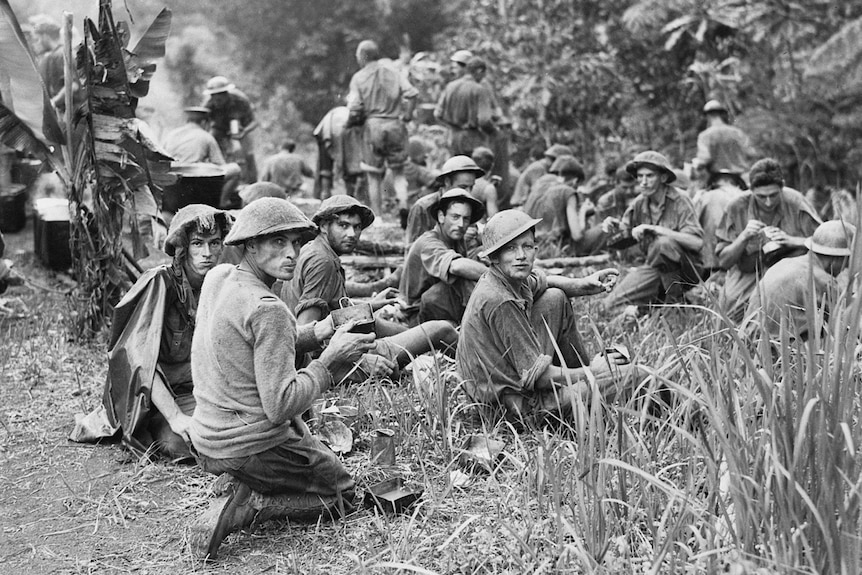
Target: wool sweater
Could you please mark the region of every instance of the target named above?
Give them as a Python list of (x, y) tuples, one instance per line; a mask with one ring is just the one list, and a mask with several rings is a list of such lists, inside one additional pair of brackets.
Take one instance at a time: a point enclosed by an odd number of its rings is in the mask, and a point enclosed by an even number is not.
[(327, 367), (317, 359), (299, 372), (294, 368), (297, 349), (308, 351), (312, 346), (314, 324), (303, 326), (298, 333), (294, 314), (257, 276), (224, 263), (211, 270), (205, 278), (198, 307), (197, 322), (192, 345), (192, 374), (195, 382), (194, 395), (197, 402), (191, 430), (192, 441), (199, 452), (211, 458), (224, 459), (258, 454), (283, 443), (301, 438), (303, 427), (294, 421), (332, 384), (332, 377)]

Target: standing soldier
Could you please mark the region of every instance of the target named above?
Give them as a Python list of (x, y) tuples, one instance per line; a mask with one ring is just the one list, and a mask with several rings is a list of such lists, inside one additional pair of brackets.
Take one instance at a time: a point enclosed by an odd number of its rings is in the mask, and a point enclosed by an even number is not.
[(264, 163), (262, 172), (259, 179), (262, 182), (272, 182), (284, 188), (288, 196), (298, 195), (302, 191), (303, 177), (314, 178), (314, 171), (307, 165), (302, 157), (294, 152), (296, 144), (291, 138), (283, 143), (282, 148), (278, 153), (268, 158)]
[(394, 68), (381, 62), (379, 48), (375, 42), (366, 39), (357, 46), (356, 57), (361, 69), (353, 75), (350, 84), (349, 106), (351, 117), (347, 125), (364, 123), (363, 170), (367, 172), (371, 208), (376, 213), (382, 213), (382, 181), (386, 165), (393, 173), (393, 183), (400, 208), (407, 209), (407, 182), (403, 172), (407, 157), (406, 149), (408, 138), (406, 124), (411, 121), (418, 91)]
[(707, 167), (711, 180), (719, 175), (731, 174), (739, 176), (748, 171), (749, 161), (753, 154), (747, 135), (742, 130), (729, 124), (729, 114), (727, 108), (717, 100), (710, 100), (704, 107), (703, 112), (706, 117), (708, 125), (707, 129), (699, 134), (697, 142), (697, 161)]
[[(259, 125), (254, 116), (251, 104), (247, 96), (239, 90), (223, 76), (215, 76), (208, 81), (204, 93), (208, 97), (203, 105), (210, 110), (211, 132), (218, 142), (226, 160), (237, 162), (242, 168), (242, 182), (249, 183), (257, 181), (257, 172), (253, 149), (253, 141), (250, 134)], [(227, 197), (222, 197), (222, 207), (240, 207), (240, 201), (234, 192)]]
[(473, 57), (467, 64), (467, 73), (462, 77), (448, 84), (442, 94), (434, 115), (451, 129), (450, 148), (453, 155), (463, 155), (470, 156), (475, 148), (480, 146), (489, 147), (491, 138), (496, 131), (494, 120), (494, 99), (491, 91), (482, 81), (486, 72), (486, 64), (482, 59)]

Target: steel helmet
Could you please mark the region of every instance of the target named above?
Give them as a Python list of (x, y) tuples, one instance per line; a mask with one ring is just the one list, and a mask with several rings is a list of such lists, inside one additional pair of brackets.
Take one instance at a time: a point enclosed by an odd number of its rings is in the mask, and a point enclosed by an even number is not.
[(667, 184), (675, 181), (677, 177), (667, 157), (658, 152), (650, 150), (639, 153), (631, 161), (626, 164), (625, 168), (632, 176), (637, 177), (637, 170), (642, 167), (647, 167), (668, 175)]
[(839, 220), (832, 220), (823, 223), (818, 226), (811, 237), (805, 240), (805, 246), (814, 253), (829, 256), (851, 256), (851, 244), (855, 235), (856, 230), (855, 226), (846, 222)]
[(485, 215), (485, 207), (484, 203), (475, 197), (466, 190), (461, 188), (453, 188), (443, 193), (426, 209), (431, 216), (436, 222), (438, 210), (441, 204), (459, 201), (468, 203), (471, 207), (471, 212), (470, 223), (472, 224), (480, 220)]
[(234, 89), (235, 85), (229, 82), (227, 78), (223, 76), (216, 76), (207, 81), (205, 89), (203, 94), (210, 95), (218, 93), (227, 92)]
[(483, 257), (488, 257), (525, 232), (534, 228), (542, 219), (535, 219), (525, 212), (517, 209), (507, 209), (499, 212), (489, 219), (485, 226), (482, 236), (483, 244), (483, 251), (479, 254)]
[(544, 156), (554, 159), (560, 156), (566, 155), (573, 156), (573, 150), (568, 146), (560, 144), (553, 144), (544, 152)]
[(317, 234), (317, 226), (312, 222), (294, 205), (287, 200), (270, 197), (266, 197), (257, 200), (249, 204), (240, 211), (230, 232), (224, 240), (225, 245), (239, 245), (248, 239), (269, 235), (279, 232), (286, 232), (301, 233), (303, 241), (308, 241)]
[(458, 155), (449, 158), (443, 165), (440, 173), (435, 180), (438, 184), (442, 184), (445, 177), (458, 172), (472, 172), (478, 177), (484, 176), (485, 172), (477, 165), (473, 159), (468, 156), (462, 155)]
[(312, 221), (319, 226), (322, 222), (345, 212), (354, 212), (360, 216), (360, 224), (363, 229), (367, 228), (373, 223), (375, 216), (372, 210), (354, 197), (346, 194), (336, 194), (324, 200), (317, 211), (312, 217)]
[(166, 254), (174, 256), (178, 248), (187, 248), (189, 241), (188, 234), (193, 228), (206, 229), (212, 229), (218, 226), (223, 234), (228, 234), (233, 218), (226, 212), (208, 205), (200, 204), (190, 204), (178, 210), (172, 219), (163, 247)]
[(270, 182), (256, 182), (256, 183), (248, 185), (241, 189), (238, 193), (244, 205), (246, 205), (261, 198), (268, 197), (278, 198), (286, 200), (288, 196), (285, 189), (280, 185)]
[(463, 65), (466, 65), (467, 63), (473, 56), (472, 52), (462, 49), (453, 53), (450, 57), (450, 61)]
[(722, 103), (715, 99), (713, 99), (706, 103), (703, 109), (703, 114), (712, 113), (727, 113), (728, 111), (726, 107)]

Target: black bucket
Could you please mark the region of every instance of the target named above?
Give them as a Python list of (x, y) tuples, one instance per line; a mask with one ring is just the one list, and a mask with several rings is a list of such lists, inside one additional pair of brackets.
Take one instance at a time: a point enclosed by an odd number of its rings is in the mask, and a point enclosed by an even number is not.
[(7, 233), (14, 233), (23, 229), (26, 224), (26, 216), (25, 209), (27, 197), (27, 191), (25, 186), (20, 184), (11, 184), (7, 188), (0, 191), (0, 231)]
[(191, 204), (203, 204), (218, 208), (220, 207), (221, 192), (224, 185), (224, 170), (219, 166), (204, 164), (178, 165), (173, 163), (171, 172), (179, 177), (174, 185), (165, 188), (162, 208), (166, 211), (174, 213), (179, 209)]
[(70, 237), (71, 227), (68, 204), (67, 200), (49, 199), (34, 201), (34, 250), (38, 259), (48, 268), (56, 270), (65, 270), (72, 266), (72, 258), (70, 246)]

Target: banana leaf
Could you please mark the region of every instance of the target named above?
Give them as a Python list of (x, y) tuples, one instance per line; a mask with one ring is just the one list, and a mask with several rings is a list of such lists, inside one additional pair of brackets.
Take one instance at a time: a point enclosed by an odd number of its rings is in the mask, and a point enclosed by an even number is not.
[[(47, 141), (62, 144), (65, 140), (54, 110), (51, 105), (33, 56), (14, 13), (7, 0), (0, 0), (0, 98), (5, 108), (3, 125), (4, 129), (0, 131), (0, 141), (21, 150), (25, 149), (38, 152), (42, 151), (34, 140), (40, 141), (43, 149), (48, 147)], [(18, 118), (18, 122), (10, 118), (10, 114)]]

